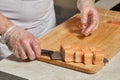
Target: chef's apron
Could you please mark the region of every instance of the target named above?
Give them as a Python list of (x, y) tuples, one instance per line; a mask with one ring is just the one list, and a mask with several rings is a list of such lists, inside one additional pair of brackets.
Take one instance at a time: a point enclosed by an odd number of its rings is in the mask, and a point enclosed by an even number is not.
[[(16, 25), (17, 25), (24, 28), (26, 30), (33, 34), (36, 38), (39, 38), (44, 35), (48, 32), (55, 27), (56, 20), (55, 19), (54, 7), (53, 0), (0, 0), (0, 13), (5, 16)], [(8, 56), (12, 53), (5, 44), (0, 43), (0, 58), (4, 58)]]

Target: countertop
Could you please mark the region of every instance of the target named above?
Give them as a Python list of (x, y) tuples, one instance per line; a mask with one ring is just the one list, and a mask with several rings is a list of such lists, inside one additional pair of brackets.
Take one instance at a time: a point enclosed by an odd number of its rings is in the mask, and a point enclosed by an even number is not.
[[(120, 80), (120, 75), (119, 77), (120, 71), (120, 52), (110, 60), (109, 63), (106, 64), (100, 71), (95, 74), (88, 74), (76, 71), (61, 67), (50, 64), (44, 62), (36, 61), (37, 60), (33, 61), (29, 62), (30, 61), (24, 61), (24, 62), (18, 59), (17, 59), (12, 55), (6, 59), (5, 59), (1, 61), (0, 62), (0, 71), (10, 74), (23, 78), (31, 80)], [(9, 78), (9, 76), (1, 75), (0, 75), (1, 77), (4, 76), (2, 80), (5, 80), (6, 77), (7, 79), (6, 80), (9, 80)], [(17, 79), (17, 77), (12, 79), (13, 80), (25, 80), (23, 79)]]

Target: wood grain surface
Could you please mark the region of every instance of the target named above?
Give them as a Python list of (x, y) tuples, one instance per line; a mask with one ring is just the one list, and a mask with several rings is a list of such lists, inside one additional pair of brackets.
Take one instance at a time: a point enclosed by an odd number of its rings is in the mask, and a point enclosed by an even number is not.
[[(81, 31), (79, 27), (80, 23), (80, 16), (81, 15), (77, 14), (58, 26), (50, 32), (41, 38), (40, 39), (40, 43), (41, 48), (50, 50), (59, 51), (61, 45), (64, 44), (75, 44), (81, 47), (87, 46), (91, 47), (95, 47), (104, 51), (105, 57), (109, 59), (109, 62), (111, 58), (120, 51), (120, 25), (118, 24), (114, 24), (111, 22), (119, 22), (120, 20), (120, 12), (117, 12), (108, 10), (98, 9), (98, 10), (100, 17), (99, 28), (89, 36), (87, 37), (82, 36), (82, 34), (80, 34)], [(95, 73), (101, 69), (104, 65), (105, 64), (93, 65), (85, 65), (82, 63), (73, 63), (75, 62), (67, 63), (63, 62), (65, 61), (55, 60), (51, 60), (50, 57), (44, 56), (40, 56), (38, 59), (38, 60), (52, 64), (59, 66), (60, 66), (71, 69), (88, 73)]]

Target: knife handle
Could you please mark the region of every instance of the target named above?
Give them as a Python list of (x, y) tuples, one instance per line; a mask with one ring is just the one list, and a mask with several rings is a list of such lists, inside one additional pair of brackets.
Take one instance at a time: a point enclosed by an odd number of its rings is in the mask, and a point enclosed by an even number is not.
[(49, 55), (49, 56), (53, 54), (55, 52), (50, 50), (41, 49), (41, 54), (45, 55)]

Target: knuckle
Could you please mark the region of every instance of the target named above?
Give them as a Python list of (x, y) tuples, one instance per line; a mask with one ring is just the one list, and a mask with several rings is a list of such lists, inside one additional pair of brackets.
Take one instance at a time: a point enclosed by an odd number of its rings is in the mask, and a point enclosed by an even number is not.
[(19, 54), (16, 54), (14, 55), (18, 58), (20, 58)]
[(39, 49), (39, 46), (37, 45), (33, 46), (36, 48), (34, 49)]
[(33, 42), (31, 43), (35, 43), (33, 44), (38, 45), (39, 44), (39, 40), (35, 39), (31, 41)]
[(27, 56), (23, 56), (25, 57), (21, 57), (22, 60), (28, 59)]
[(26, 43), (29, 41), (27, 39), (24, 39), (20, 41), (25, 44)]

